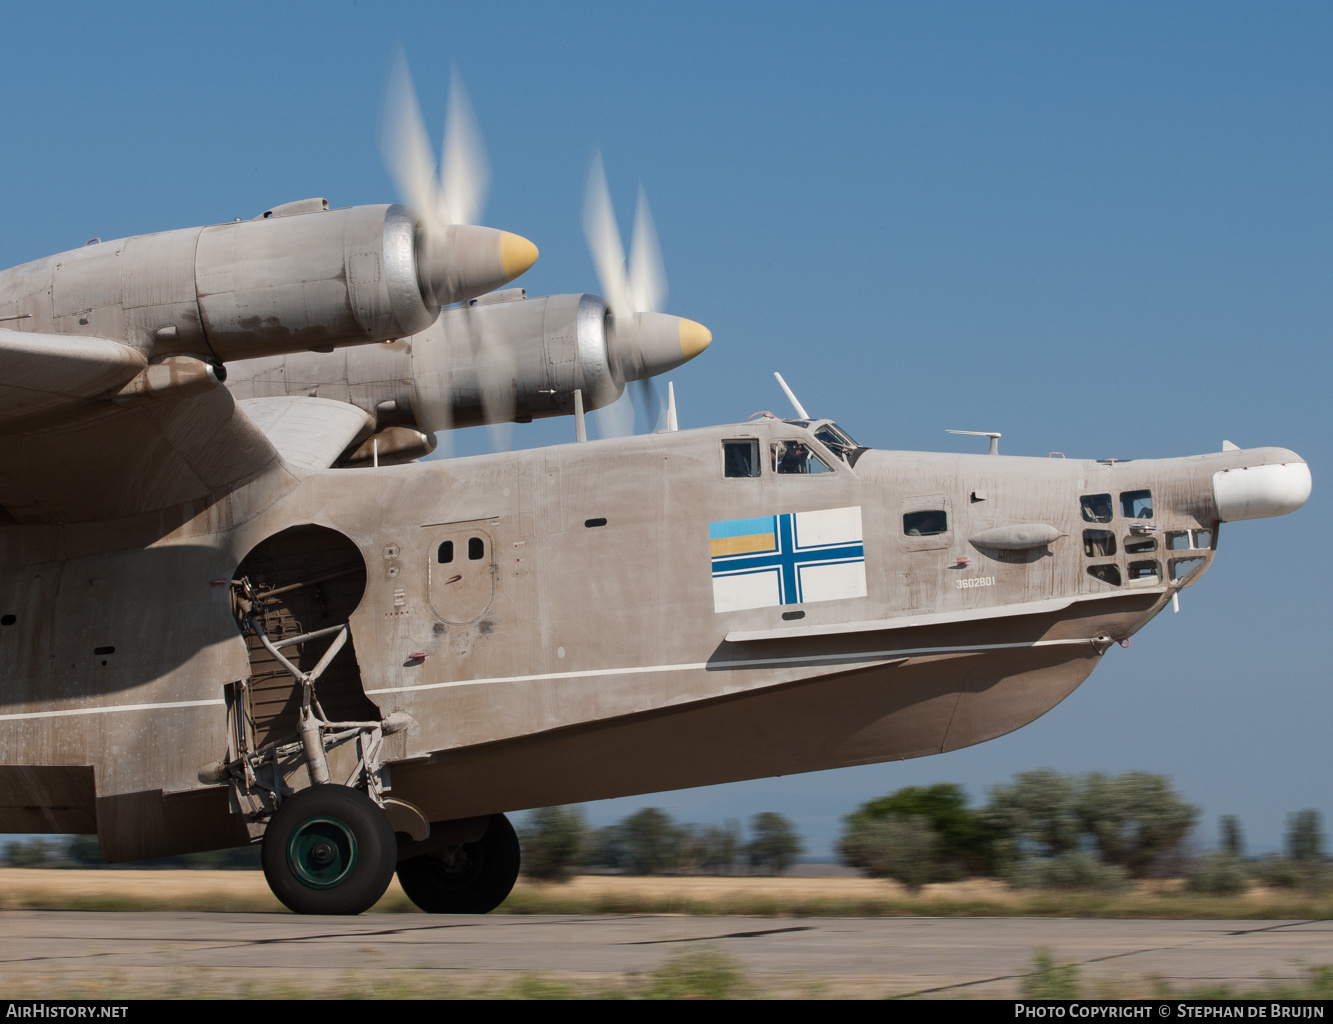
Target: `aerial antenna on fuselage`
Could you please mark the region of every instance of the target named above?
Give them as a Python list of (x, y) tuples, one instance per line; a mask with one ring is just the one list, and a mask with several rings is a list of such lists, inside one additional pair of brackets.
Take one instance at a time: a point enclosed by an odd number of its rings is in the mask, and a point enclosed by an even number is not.
[(959, 435), (980, 436), (984, 436), (990, 438), (989, 455), (998, 455), (998, 439), (1003, 435), (999, 432), (980, 431), (947, 429), (946, 432)]
[(807, 420), (812, 419), (798, 400), (792, 390), (787, 384), (779, 372), (774, 371), (774, 376), (794, 408), (797, 414), (798, 418)]
[(575, 439), (577, 443), (587, 442), (585, 414), (581, 389), (575, 389), (573, 394), (575, 419)]

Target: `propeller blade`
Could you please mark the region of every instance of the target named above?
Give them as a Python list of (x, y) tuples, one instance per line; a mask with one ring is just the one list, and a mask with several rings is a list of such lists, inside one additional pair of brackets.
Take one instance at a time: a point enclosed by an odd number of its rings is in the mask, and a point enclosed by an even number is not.
[(665, 425), (663, 415), (663, 405), (659, 391), (655, 385), (652, 378), (646, 378), (637, 382), (633, 392), (635, 404), (638, 412), (642, 415), (647, 426), (647, 433), (654, 433)]
[(635, 305), (634, 312), (661, 312), (665, 307), (667, 295), (667, 282), (658, 238), (644, 190), (640, 185), (637, 203), (636, 216), (628, 268), (630, 287)]
[(619, 399), (609, 405), (597, 410), (592, 414), (595, 420), (599, 438), (627, 437), (634, 433), (635, 410), (630, 391), (626, 389)]
[[(387, 85), (382, 119), (381, 148), (385, 164), (402, 198), (427, 218), (438, 219), (439, 203), (435, 158), (412, 84), (404, 52), (400, 50), (394, 60)], [(446, 222), (431, 227), (443, 227)]]
[(610, 198), (601, 153), (596, 151), (590, 167), (586, 185), (583, 220), (585, 235), (604, 296), (613, 314), (630, 315), (634, 312), (634, 300), (625, 263), (625, 254)]
[(510, 348), (489, 329), (483, 317), (469, 317), (469, 333), (484, 417), (489, 428), (494, 451), (509, 451), (512, 447), (516, 396), (515, 383), (516, 361)]
[(475, 116), (460, 75), (455, 67), (451, 76), (450, 96), (443, 144), (439, 194), (447, 222), (459, 224), (476, 224), (480, 222), (490, 178), (490, 169), (486, 151)]
[(477, 124), (460, 77), (454, 72), (445, 135), (444, 164), (436, 177), (435, 156), (424, 125), (404, 54), (400, 49), (391, 67), (384, 106), (381, 145), (386, 165), (404, 201), (417, 210), (423, 221), (417, 240), (418, 281), (428, 302), (445, 305), (489, 292), (525, 272), (538, 259), (538, 250), (529, 240), (514, 234), (472, 224), (480, 215), (489, 181), (489, 166)]

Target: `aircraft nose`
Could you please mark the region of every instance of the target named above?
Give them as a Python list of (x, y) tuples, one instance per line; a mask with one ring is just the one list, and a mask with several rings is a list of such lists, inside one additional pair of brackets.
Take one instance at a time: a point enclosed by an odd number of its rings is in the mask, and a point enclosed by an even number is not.
[(1305, 503), (1311, 493), (1312, 481), (1308, 464), (1291, 452), (1291, 461), (1234, 467), (1213, 473), (1213, 493), (1220, 521), (1229, 522), (1285, 515), (1298, 509)]

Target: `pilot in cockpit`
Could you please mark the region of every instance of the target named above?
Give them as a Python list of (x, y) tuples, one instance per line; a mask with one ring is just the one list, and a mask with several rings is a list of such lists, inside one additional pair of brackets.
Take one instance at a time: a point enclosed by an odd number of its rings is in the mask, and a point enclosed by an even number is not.
[(780, 474), (803, 474), (808, 472), (809, 451), (805, 445), (794, 441), (787, 441), (778, 443), (778, 453), (776, 472)]

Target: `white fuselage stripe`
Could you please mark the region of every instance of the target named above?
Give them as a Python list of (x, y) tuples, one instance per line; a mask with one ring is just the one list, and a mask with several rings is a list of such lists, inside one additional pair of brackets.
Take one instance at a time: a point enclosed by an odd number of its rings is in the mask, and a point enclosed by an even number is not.
[(166, 710), (184, 708), (214, 706), (225, 706), (225, 700), (220, 699), (100, 706), (96, 707), (20, 713), (0, 714), (0, 721), (9, 721), (50, 718), (151, 710)]
[[(902, 660), (912, 657), (1064, 645), (1079, 645), (1096, 642), (1092, 638), (972, 645), (739, 660), (719, 663), (699, 662), (482, 678), (367, 690), (367, 695), (410, 692), (451, 687), (633, 675), (671, 672), (768, 668), (773, 666), (818, 663), (861, 663)], [(155, 711), (200, 707), (225, 706), (225, 700), (220, 699), (117, 705), (20, 713), (0, 714), (0, 722), (141, 711)]]
[(911, 657), (1065, 645), (1082, 645), (1096, 642), (1094, 638), (1084, 638), (908, 649), (751, 659), (721, 662), (700, 662), (521, 675), (460, 680), (367, 690), (367, 695), (373, 695), (465, 686), (573, 679), (690, 671), (750, 669), (789, 665), (817, 663), (863, 663), (890, 660), (903, 660)]

